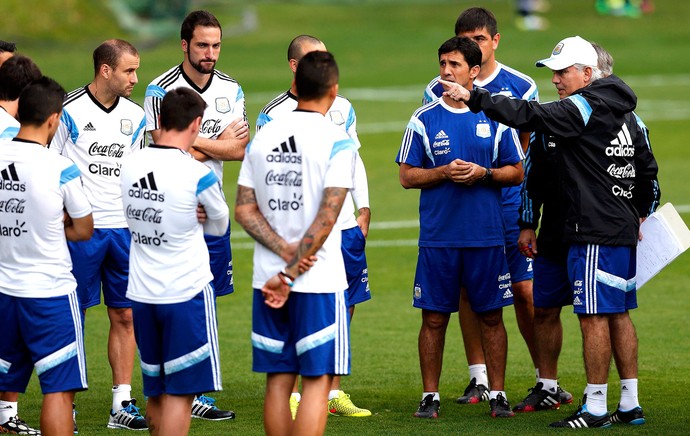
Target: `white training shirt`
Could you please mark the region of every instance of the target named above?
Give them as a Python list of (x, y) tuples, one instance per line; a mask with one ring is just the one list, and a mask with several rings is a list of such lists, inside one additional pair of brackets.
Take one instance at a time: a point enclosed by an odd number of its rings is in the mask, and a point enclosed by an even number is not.
[(129, 264), (129, 279), (126, 297), (134, 301), (156, 304), (169, 304), (188, 301), (200, 292), (214, 278), (210, 270), (208, 249), (204, 240), (202, 225), (198, 222), (196, 211), (198, 203), (203, 205), (209, 220), (223, 220), (228, 223), (228, 210), (219, 181), (214, 172), (181, 149), (152, 144), (124, 160), (120, 179), (124, 209), (132, 236)]
[(0, 107), (0, 139), (11, 139), (15, 137), (18, 132), (20, 125), (21, 124), (4, 109), (5, 108)]
[[(254, 189), (259, 209), (273, 229), (289, 243), (299, 241), (315, 218), (326, 187), (352, 188), (356, 149), (355, 142), (342, 130), (335, 126), (318, 112), (294, 111), (266, 125), (256, 136), (248, 147), (241, 167), (238, 184)], [(317, 254), (318, 260), (310, 270), (296, 279), (292, 292), (327, 293), (343, 292), (347, 287), (344, 265), (341, 249), (341, 231), (332, 231)], [(285, 261), (262, 245), (256, 242), (253, 261), (254, 269), (252, 287), (261, 289), (268, 279), (285, 266)]]
[[(200, 88), (184, 73), (181, 65), (177, 65), (155, 79), (148, 85), (145, 95), (146, 129), (150, 131), (159, 129), (160, 104), (164, 96), (168, 91), (181, 87), (193, 89), (204, 99), (208, 106), (205, 111), (200, 129), (199, 136), (203, 138), (216, 139), (235, 119), (240, 118), (247, 120), (246, 115), (244, 93), (238, 82), (222, 72), (215, 69), (204, 89)], [(213, 169), (222, 184), (223, 178), (223, 162), (216, 159), (209, 159), (203, 163)], [(148, 142), (152, 142), (150, 137)]]
[[(354, 187), (348, 194), (339, 215), (337, 225), (341, 229), (349, 229), (358, 225), (354, 215), (356, 209), (369, 208), (368, 184), (365, 167), (358, 152), (354, 176)], [(350, 101), (338, 94), (325, 117), (348, 134), (353, 140), (357, 149), (361, 148), (356, 129), (356, 117), (354, 109)], [(257, 132), (270, 121), (280, 118), (294, 111), (297, 106), (297, 97), (288, 90), (275, 98), (262, 109), (257, 119), (256, 128)]]
[(15, 140), (1, 140), (0, 145), (0, 292), (14, 297), (35, 298), (45, 298), (66, 295), (76, 290), (76, 281), (71, 272), (72, 264), (66, 242), (64, 220), (64, 210), (73, 218), (82, 218), (90, 214), (92, 210), (82, 187), (79, 170), (72, 161), (49, 151), (38, 143)]
[(59, 128), (49, 147), (58, 153), (71, 159), (80, 169), (86, 194), (93, 207), (94, 228), (123, 228), (127, 227), (122, 207), (122, 201), (119, 181), (122, 159), (136, 150), (143, 148), (144, 144), (145, 118), (144, 112), (140, 105), (126, 98), (119, 97), (110, 108), (105, 108), (89, 91), (86, 86), (70, 92), (64, 102)]

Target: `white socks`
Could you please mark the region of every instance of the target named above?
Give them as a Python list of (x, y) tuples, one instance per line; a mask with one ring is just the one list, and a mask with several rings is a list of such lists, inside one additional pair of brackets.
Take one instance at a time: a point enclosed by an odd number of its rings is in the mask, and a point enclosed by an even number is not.
[(0, 400), (0, 425), (5, 423), (18, 414), (18, 402), (12, 402), (4, 401)]
[(130, 401), (132, 397), (131, 396), (131, 385), (125, 384), (120, 384), (112, 387), (112, 392), (113, 396), (112, 403), (112, 411), (116, 412), (123, 408), (122, 403), (124, 401)]
[(634, 408), (639, 406), (638, 393), (638, 379), (621, 379), (621, 398), (620, 402), (619, 407), (621, 411), (628, 411)]
[(586, 410), (591, 414), (597, 416), (601, 416), (607, 413), (607, 384), (590, 384), (588, 383), (584, 393), (587, 395), (586, 402)]
[(491, 390), (489, 394), (489, 399), (492, 400), (497, 398), (498, 394), (501, 394), (507, 401), (507, 397), (505, 391), (495, 391)]
[(333, 399), (338, 397), (339, 395), (340, 390), (330, 390), (329, 393), (328, 399), (329, 401)]
[[(291, 394), (291, 398), (295, 398), (297, 402), (300, 402), (301, 400), (301, 394), (298, 392), (294, 392), (292, 393)], [(330, 395), (328, 396), (330, 397)], [(328, 399), (330, 400), (330, 398)]]
[(553, 379), (538, 378), (537, 380), (538, 384), (540, 381), (543, 385), (542, 389), (543, 389), (553, 394), (557, 392), (558, 381)]
[(477, 385), (483, 385), (488, 388), (489, 387), (488, 378), (486, 370), (486, 364), (476, 364), (474, 365), (469, 365), (469, 372), (470, 380), (475, 377)]
[(433, 395), (433, 400), (436, 400), (440, 402), (440, 396), (438, 392), (423, 392), (422, 399), (423, 400), (425, 399), (427, 395)]

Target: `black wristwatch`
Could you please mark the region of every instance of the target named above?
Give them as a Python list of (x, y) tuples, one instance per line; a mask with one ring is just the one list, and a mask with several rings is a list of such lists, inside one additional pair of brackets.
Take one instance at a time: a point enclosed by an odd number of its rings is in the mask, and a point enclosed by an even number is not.
[(486, 171), (485, 175), (482, 177), (481, 181), (484, 182), (489, 182), (492, 180), (492, 176), (493, 172), (491, 168), (486, 167), (485, 169)]

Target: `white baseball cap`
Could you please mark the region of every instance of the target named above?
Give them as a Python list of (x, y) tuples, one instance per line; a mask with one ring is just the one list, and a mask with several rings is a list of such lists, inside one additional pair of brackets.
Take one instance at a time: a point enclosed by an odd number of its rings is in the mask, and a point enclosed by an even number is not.
[(580, 64), (593, 67), (597, 67), (598, 56), (592, 44), (579, 36), (573, 36), (561, 40), (555, 47), (552, 52), (550, 57), (536, 62), (536, 67), (547, 67), (554, 71), (563, 70), (575, 64)]

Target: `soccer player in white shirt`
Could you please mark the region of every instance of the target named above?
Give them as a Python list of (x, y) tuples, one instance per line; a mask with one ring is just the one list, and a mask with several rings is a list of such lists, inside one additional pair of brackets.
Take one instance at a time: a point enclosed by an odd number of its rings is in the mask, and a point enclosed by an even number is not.
[[(267, 434), (324, 434), (327, 418), (326, 404), (333, 376), (349, 374), (349, 336), (345, 296), (347, 282), (341, 247), (341, 231), (333, 230), (348, 190), (352, 188), (356, 148), (353, 140), (324, 117), (336, 97), (338, 86), (338, 70), (333, 56), (327, 52), (311, 52), (304, 56), (298, 66), (295, 79), (298, 93), (297, 110), (263, 127), (249, 147), (240, 172), (235, 212), (236, 219), (255, 240), (253, 287), (254, 291), (252, 337), (254, 371), (267, 373), (264, 409), (264, 429)], [(289, 398), (297, 374), (302, 375), (303, 395), (294, 423), (290, 415)], [(313, 255), (319, 258), (306, 273), (300, 267), (301, 260)], [(286, 263), (286, 252), (293, 254)]]
[[(4, 138), (13, 139), (19, 130), (20, 124), (16, 119), (18, 107), (18, 101), (21, 91), (31, 82), (41, 77), (40, 69), (27, 57), (19, 55), (9, 57), (0, 67), (0, 139)], [(5, 431), (20, 429), (28, 434), (38, 434), (38, 430), (32, 429), (18, 417), (18, 392), (1, 392), (0, 397), (0, 431)], [(13, 56), (13, 52), (7, 51), (1, 54), (8, 53)]]
[[(195, 392), (222, 390), (221, 383), (215, 301), (208, 253), (203, 234), (223, 235), (230, 221), (228, 210), (219, 180), (212, 170), (191, 158), (188, 152), (198, 134), (206, 104), (196, 92), (180, 87), (166, 94), (161, 104), (159, 141), (123, 162), (121, 180), (123, 201), (132, 235), (129, 281), (127, 295), (133, 302), (134, 329), (140, 354), (145, 394), (148, 398), (147, 416), (152, 434), (188, 434), (191, 420), (190, 412)], [(206, 219), (203, 229), (197, 220), (197, 205), (204, 207)]]
[[(368, 187), (365, 167), (359, 154), (357, 152), (354, 187), (348, 194), (338, 219), (337, 226), (342, 232), (342, 249), (347, 273), (348, 289), (346, 293), (349, 316), (352, 320), (356, 304), (367, 301), (371, 298), (365, 248), (371, 213), (369, 208)], [(294, 111), (297, 106), (297, 93), (294, 77), (300, 59), (307, 53), (313, 51), (327, 51), (326, 46), (321, 40), (309, 35), (299, 35), (292, 40), (288, 48), (287, 55), (289, 65), (293, 73), (293, 81), (290, 89), (276, 97), (263, 108), (258, 117), (256, 125), (257, 132), (270, 121), (281, 118)], [(355, 142), (357, 149), (361, 148), (356, 129), (356, 115), (351, 103), (341, 95), (337, 95), (326, 116), (331, 121), (345, 131)], [(335, 375), (329, 396), (328, 410), (332, 415), (360, 417), (372, 416), (369, 410), (355, 406), (348, 395), (340, 389), (340, 377)], [(291, 396), (291, 410), (294, 417), (299, 405), (300, 397), (297, 381)], [(358, 209), (358, 215), (355, 219), (355, 204)]]
[(137, 82), (137, 71), (140, 61), (136, 48), (127, 41), (114, 39), (103, 42), (93, 51), (94, 77), (92, 82), (71, 92), (65, 100), (60, 126), (50, 146), (52, 150), (73, 160), (81, 170), (85, 190), (94, 210), (95, 232), (90, 241), (69, 243), (82, 311), (101, 303), (101, 285), (110, 323), (108, 346), (108, 355), (112, 373), (112, 401), (108, 427), (138, 430), (146, 429), (146, 423), (131, 395), (131, 382), (136, 346), (133, 332), (131, 302), (126, 296), (129, 261), (130, 236), (122, 205), (119, 181), (122, 159), (144, 146), (145, 117), (143, 108), (128, 98)]
[[(182, 64), (173, 67), (152, 81), (146, 89), (145, 105), (147, 128), (153, 141), (157, 143), (160, 126), (160, 106), (163, 96), (172, 89), (183, 87), (192, 89), (198, 93), (207, 104), (199, 134), (190, 151), (193, 156), (214, 170), (219, 180), (223, 181), (223, 161), (242, 161), (249, 140), (249, 129), (246, 118), (244, 94), (240, 85), (234, 79), (214, 68), (221, 50), (222, 28), (216, 17), (206, 11), (192, 11), (184, 20), (181, 26), (181, 46), (184, 56)], [(216, 297), (233, 293), (232, 262), (230, 239), (230, 226), (225, 234), (220, 236), (205, 235), (209, 253)], [(200, 394), (194, 401), (192, 412), (195, 417), (210, 420), (234, 419), (234, 412), (217, 408), (214, 399)]]
[[(58, 127), (65, 90), (50, 78), (41, 78), (31, 83), (21, 94), (18, 112), (23, 124), (14, 140), (4, 139), (0, 144), (0, 310), (3, 315), (3, 339), (0, 343), (0, 392), (24, 392), (35, 367), (44, 397), (40, 420), (42, 433), (46, 435), (72, 434), (72, 402), (76, 391), (87, 389), (86, 368), (81, 317), (66, 239), (75, 241), (89, 239), (93, 230), (91, 207), (81, 186), (79, 169), (69, 160), (44, 149)], [(0, 433), (37, 434), (35, 430), (24, 428), (15, 420), (9, 420)]]

